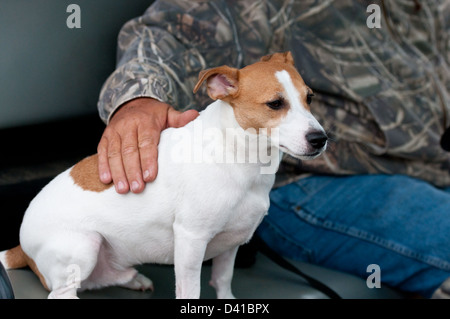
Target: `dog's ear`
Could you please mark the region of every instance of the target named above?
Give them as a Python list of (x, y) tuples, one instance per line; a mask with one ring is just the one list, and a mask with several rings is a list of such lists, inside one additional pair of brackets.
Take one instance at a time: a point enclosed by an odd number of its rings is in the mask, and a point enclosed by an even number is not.
[(276, 53), (264, 56), (260, 59), (260, 61), (265, 62), (269, 61), (285, 63), (289, 64), (294, 65), (294, 60), (291, 52), (289, 51), (282, 53)]
[(238, 82), (239, 80), (239, 69), (233, 68), (225, 66), (218, 67), (201, 71), (199, 75), (199, 79), (193, 91), (195, 94), (206, 79), (207, 83), (207, 92), (210, 97), (214, 100), (221, 99), (228, 97), (235, 97), (239, 90)]

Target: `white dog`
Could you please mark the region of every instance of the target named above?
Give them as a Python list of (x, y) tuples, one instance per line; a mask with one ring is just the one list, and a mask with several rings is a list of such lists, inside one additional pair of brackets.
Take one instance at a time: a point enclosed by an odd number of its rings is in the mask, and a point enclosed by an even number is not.
[[(326, 149), (327, 137), (322, 127), (311, 114), (308, 106), (312, 93), (294, 67), (292, 55), (288, 52), (266, 56), (256, 63), (239, 70), (225, 66), (201, 71), (194, 93), (206, 79), (208, 95), (216, 101), (210, 105), (193, 121), (181, 129), (169, 128), (162, 132), (159, 147), (159, 172), (156, 181), (147, 185), (143, 193), (120, 195), (109, 185), (102, 184), (98, 176), (96, 155), (88, 157), (56, 177), (33, 200), (25, 214), (20, 232), (20, 246), (0, 253), (0, 261), (8, 268), (30, 266), (50, 293), (48, 298), (77, 298), (77, 288), (91, 289), (114, 285), (135, 289), (154, 289), (151, 280), (138, 273), (132, 266), (144, 263), (175, 264), (176, 298), (200, 298), (200, 274), (203, 261), (213, 258), (211, 285), (215, 287), (218, 298), (232, 298), (231, 285), (234, 261), (238, 246), (249, 240), (269, 207), (269, 193), (273, 185), (281, 151), (301, 159), (313, 159)], [(188, 149), (212, 155), (207, 162), (193, 162), (182, 156), (177, 156), (175, 137), (181, 134), (192, 142)], [(275, 163), (275, 169), (269, 174), (261, 173), (269, 161), (250, 160), (256, 151), (260, 153), (262, 144), (269, 158)], [(205, 139), (196, 139), (194, 135), (199, 122), (204, 129), (213, 128), (224, 134), (214, 134)], [(68, 267), (77, 267), (79, 275), (75, 283), (67, 283)], [(234, 159), (238, 150), (244, 151), (244, 161), (233, 164), (222, 159)], [(233, 144), (225, 137), (233, 129)], [(252, 143), (255, 139), (265, 140), (268, 144)]]

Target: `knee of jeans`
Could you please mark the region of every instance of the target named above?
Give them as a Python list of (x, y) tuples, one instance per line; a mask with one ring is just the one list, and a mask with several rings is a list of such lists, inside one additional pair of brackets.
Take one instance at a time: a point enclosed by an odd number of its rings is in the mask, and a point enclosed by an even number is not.
[(291, 237), (290, 234), (286, 232), (275, 224), (270, 222), (269, 218), (264, 218), (257, 230), (256, 233), (268, 246), (274, 250), (279, 254), (284, 257), (299, 261), (309, 262), (313, 262), (313, 252), (305, 247), (297, 240)]

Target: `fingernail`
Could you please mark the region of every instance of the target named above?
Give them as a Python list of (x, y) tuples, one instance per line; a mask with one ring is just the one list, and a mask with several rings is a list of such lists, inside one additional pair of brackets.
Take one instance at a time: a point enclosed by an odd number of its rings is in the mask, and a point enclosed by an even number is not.
[(118, 181), (117, 189), (118, 187), (118, 191), (125, 191), (126, 187), (124, 183), (120, 181), (119, 183)]
[(109, 180), (109, 175), (108, 173), (104, 173), (101, 175), (101, 179), (104, 183), (105, 182)]
[(137, 191), (139, 188), (139, 183), (137, 181), (133, 181), (131, 185), (131, 188), (133, 192)]

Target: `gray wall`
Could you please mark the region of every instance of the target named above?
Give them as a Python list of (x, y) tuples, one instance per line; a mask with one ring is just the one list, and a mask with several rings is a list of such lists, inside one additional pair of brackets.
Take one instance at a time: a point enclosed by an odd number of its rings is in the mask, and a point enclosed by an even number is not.
[[(121, 26), (127, 21), (142, 14), (152, 1), (146, 0), (0, 0), (0, 129), (10, 127), (38, 123), (97, 112), (96, 105), (100, 89), (109, 74), (114, 70), (116, 51), (116, 39)], [(69, 29), (65, 23), (70, 14), (66, 12), (68, 5), (73, 3), (81, 7), (81, 29)]]

